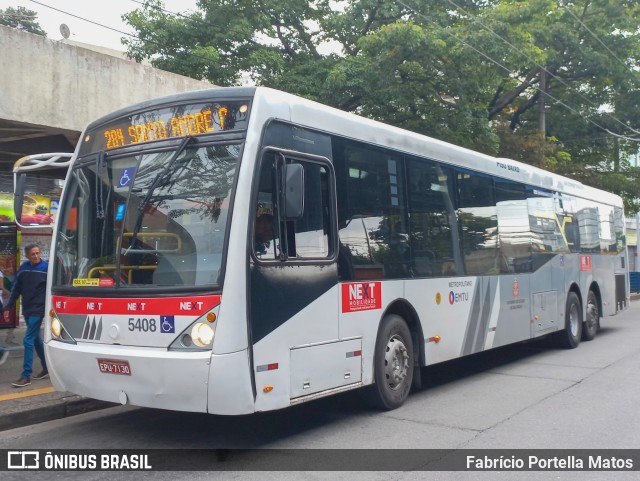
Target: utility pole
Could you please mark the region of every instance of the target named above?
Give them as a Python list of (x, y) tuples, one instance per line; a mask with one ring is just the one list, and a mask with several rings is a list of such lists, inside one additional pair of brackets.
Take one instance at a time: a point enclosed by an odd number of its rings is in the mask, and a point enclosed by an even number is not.
[(539, 131), (541, 131), (542, 139), (546, 139), (546, 125), (545, 110), (546, 102), (547, 80), (547, 73), (545, 68), (541, 67), (540, 73), (540, 77), (539, 86), (540, 94), (538, 104)]

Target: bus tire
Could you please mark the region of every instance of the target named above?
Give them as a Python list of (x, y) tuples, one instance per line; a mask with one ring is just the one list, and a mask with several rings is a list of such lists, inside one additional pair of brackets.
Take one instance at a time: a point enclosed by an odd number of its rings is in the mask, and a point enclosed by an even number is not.
[(408, 397), (412, 384), (414, 372), (414, 363), (413, 344), (410, 331), (404, 319), (397, 315), (387, 315), (382, 319), (377, 336), (374, 355), (374, 384), (368, 388), (368, 400), (374, 407), (384, 410), (391, 410), (401, 406)]
[(590, 289), (587, 299), (586, 318), (583, 325), (582, 334), (582, 341), (588, 341), (593, 340), (599, 329), (599, 313), (597, 297), (594, 292)]
[(581, 339), (583, 323), (582, 318), (582, 310), (580, 300), (577, 294), (573, 291), (568, 294), (565, 311), (565, 329), (559, 333), (560, 346), (571, 349), (576, 348), (579, 344)]

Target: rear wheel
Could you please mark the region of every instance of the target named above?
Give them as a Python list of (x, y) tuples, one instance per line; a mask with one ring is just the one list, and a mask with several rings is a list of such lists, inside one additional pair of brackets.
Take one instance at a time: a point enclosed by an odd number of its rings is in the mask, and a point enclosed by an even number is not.
[(404, 319), (396, 315), (388, 315), (383, 318), (377, 335), (374, 357), (374, 384), (369, 387), (368, 399), (375, 407), (386, 410), (394, 409), (402, 405), (408, 396), (412, 383), (414, 372), (414, 364), (413, 345), (410, 331)]
[(599, 312), (597, 298), (593, 291), (589, 291), (586, 310), (586, 318), (583, 326), (582, 335), (582, 340), (587, 341), (593, 340), (599, 329)]
[(582, 310), (580, 301), (578, 295), (574, 292), (569, 292), (567, 299), (565, 311), (565, 329), (559, 333), (559, 337), (558, 338), (561, 346), (572, 349), (577, 347), (579, 345), (582, 333), (583, 322), (582, 321)]

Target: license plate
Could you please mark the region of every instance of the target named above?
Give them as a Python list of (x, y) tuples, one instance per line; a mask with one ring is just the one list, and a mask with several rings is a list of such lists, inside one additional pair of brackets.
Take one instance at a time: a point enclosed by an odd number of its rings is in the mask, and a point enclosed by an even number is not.
[(99, 370), (103, 373), (115, 374), (124, 375), (131, 375), (131, 369), (128, 361), (124, 360), (120, 360), (98, 359)]

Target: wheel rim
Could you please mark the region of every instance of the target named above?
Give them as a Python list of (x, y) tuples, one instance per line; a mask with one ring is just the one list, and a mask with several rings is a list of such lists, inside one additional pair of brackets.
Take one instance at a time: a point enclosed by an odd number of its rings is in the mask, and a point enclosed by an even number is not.
[(398, 336), (393, 336), (387, 343), (385, 355), (385, 374), (389, 387), (394, 390), (398, 388), (407, 377), (409, 370), (409, 355), (406, 347), (402, 339)]
[(574, 303), (572, 303), (569, 313), (570, 330), (573, 337), (578, 336), (579, 324), (579, 317), (578, 306)]

